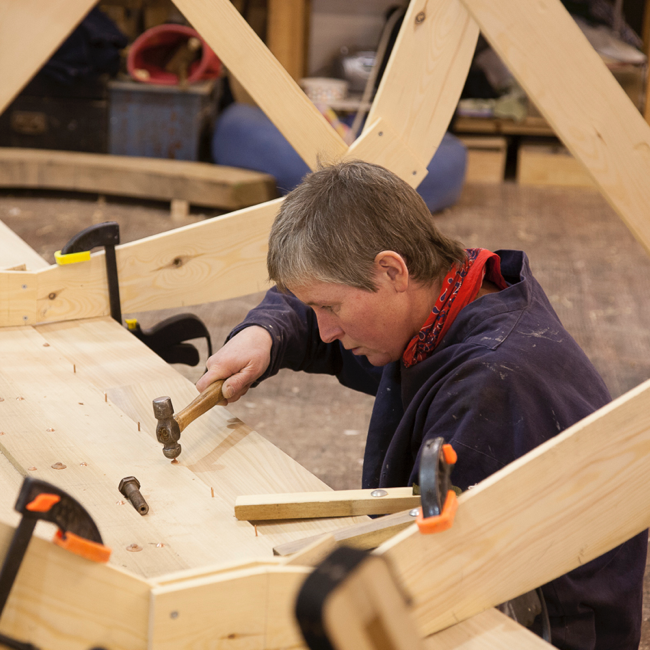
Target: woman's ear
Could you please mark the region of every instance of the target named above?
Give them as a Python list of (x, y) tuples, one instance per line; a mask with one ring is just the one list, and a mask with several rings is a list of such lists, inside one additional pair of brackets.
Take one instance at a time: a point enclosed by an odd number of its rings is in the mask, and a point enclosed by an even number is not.
[(382, 251), (376, 255), (374, 260), (377, 274), (377, 280), (384, 281), (392, 286), (395, 291), (400, 292), (404, 291), (408, 288), (409, 282), (409, 272), (405, 261), (402, 256), (393, 251)]

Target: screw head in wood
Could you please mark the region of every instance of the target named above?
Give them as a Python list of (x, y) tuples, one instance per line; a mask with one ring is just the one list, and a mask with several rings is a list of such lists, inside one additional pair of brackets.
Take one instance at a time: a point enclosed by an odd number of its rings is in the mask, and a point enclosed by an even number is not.
[(388, 495), (388, 491), (381, 489), (376, 489), (371, 492), (371, 496), (374, 497), (383, 497)]

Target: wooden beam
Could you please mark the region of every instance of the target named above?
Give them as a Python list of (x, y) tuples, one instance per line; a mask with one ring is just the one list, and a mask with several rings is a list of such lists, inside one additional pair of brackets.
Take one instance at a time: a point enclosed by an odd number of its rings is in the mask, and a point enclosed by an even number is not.
[(390, 59), (366, 122), (367, 129), (371, 129), (379, 117), (390, 125), (406, 148), (427, 166), (435, 152), (451, 120), (467, 76), (478, 37), (478, 27), (459, 0), (412, 0), (407, 11)]
[(97, 0), (53, 0), (44, 4), (38, 0), (22, 0), (18, 2), (3, 0), (0, 4), (0, 77), (2, 81), (0, 92), (0, 113), (2, 113), (23, 87), (48, 59), (93, 6)]
[[(374, 549), (391, 538), (399, 532), (413, 524), (415, 517), (411, 509), (403, 512), (388, 515), (335, 530), (332, 534), (337, 545), (343, 545), (364, 550)], [(321, 534), (277, 545), (273, 548), (275, 555), (286, 556), (302, 552), (305, 548), (319, 540), (325, 536)]]
[(631, 391), (509, 465), (459, 497), (459, 507), (452, 529), (435, 535), (421, 535), (415, 526), (403, 531), (375, 551), (388, 559), (412, 597), (418, 620), (427, 635), (539, 586), (601, 555), (647, 528), (650, 522), (650, 485), (646, 479), (650, 470), (650, 380)]
[(420, 507), (420, 495), (413, 495), (413, 488), (388, 488), (380, 490), (343, 490), (328, 492), (300, 492), (277, 494), (259, 494), (238, 496), (235, 502), (235, 515), (237, 519), (250, 521), (267, 520), (357, 516), (358, 515), (376, 515), (391, 514), (406, 509)]
[[(117, 247), (116, 252), (122, 310), (123, 314), (211, 302), (256, 292), (267, 288), (266, 257), (268, 234), (282, 199), (266, 203)], [(62, 266), (52, 266), (37, 272), (0, 272), (0, 326), (44, 323), (108, 315), (110, 310), (103, 252), (97, 252), (86, 262)]]
[(347, 146), (287, 72), (278, 62), (229, 0), (173, 0), (179, 9), (198, 30), (229, 70), (245, 88), (312, 170), (317, 168), (319, 158), (324, 161), (337, 160), (347, 151)]
[(219, 207), (228, 210), (239, 209), (273, 199), (277, 196), (274, 177), (259, 172), (204, 163), (137, 157), (17, 148), (0, 148), (0, 187), (52, 189), (102, 193), (167, 201), (182, 200), (195, 205)]
[(650, 252), (650, 220), (647, 215), (650, 197), (650, 128), (559, 0), (505, 0), (499, 3), (488, 0), (462, 0), (485, 36), (570, 151), (587, 169), (607, 200), (618, 213), (640, 243)]
[(28, 270), (32, 271), (40, 269), (46, 268), (50, 265), (35, 251), (10, 229), (4, 222), (0, 221), (0, 262), (3, 270), (25, 266), (19, 270)]
[(343, 160), (362, 160), (386, 167), (399, 176), (413, 187), (417, 187), (427, 174), (428, 161), (421, 159), (408, 148), (384, 119), (379, 118), (354, 142)]
[(426, 638), (424, 642), (426, 650), (514, 650), (551, 650), (552, 646), (496, 609), (488, 609), (480, 614)]

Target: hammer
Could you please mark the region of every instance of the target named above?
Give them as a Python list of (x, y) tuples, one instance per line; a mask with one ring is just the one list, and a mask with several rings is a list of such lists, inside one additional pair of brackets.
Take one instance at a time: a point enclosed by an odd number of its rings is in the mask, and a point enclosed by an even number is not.
[(159, 397), (153, 400), (154, 415), (158, 421), (156, 432), (157, 440), (164, 445), (163, 450), (165, 457), (173, 460), (181, 454), (181, 446), (178, 442), (181, 432), (193, 421), (224, 399), (222, 392), (223, 379), (213, 383), (178, 414), (174, 415), (171, 398), (167, 396)]

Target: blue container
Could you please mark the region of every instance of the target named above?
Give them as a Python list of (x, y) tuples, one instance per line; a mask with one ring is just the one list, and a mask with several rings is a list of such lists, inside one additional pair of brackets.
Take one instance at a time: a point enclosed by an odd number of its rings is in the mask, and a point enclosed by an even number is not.
[(174, 86), (151, 85), (130, 81), (112, 81), (108, 83), (109, 95), (109, 154), (139, 156), (194, 161), (198, 160), (202, 134), (213, 124), (216, 113), (215, 81), (208, 81), (191, 85), (184, 89)]

